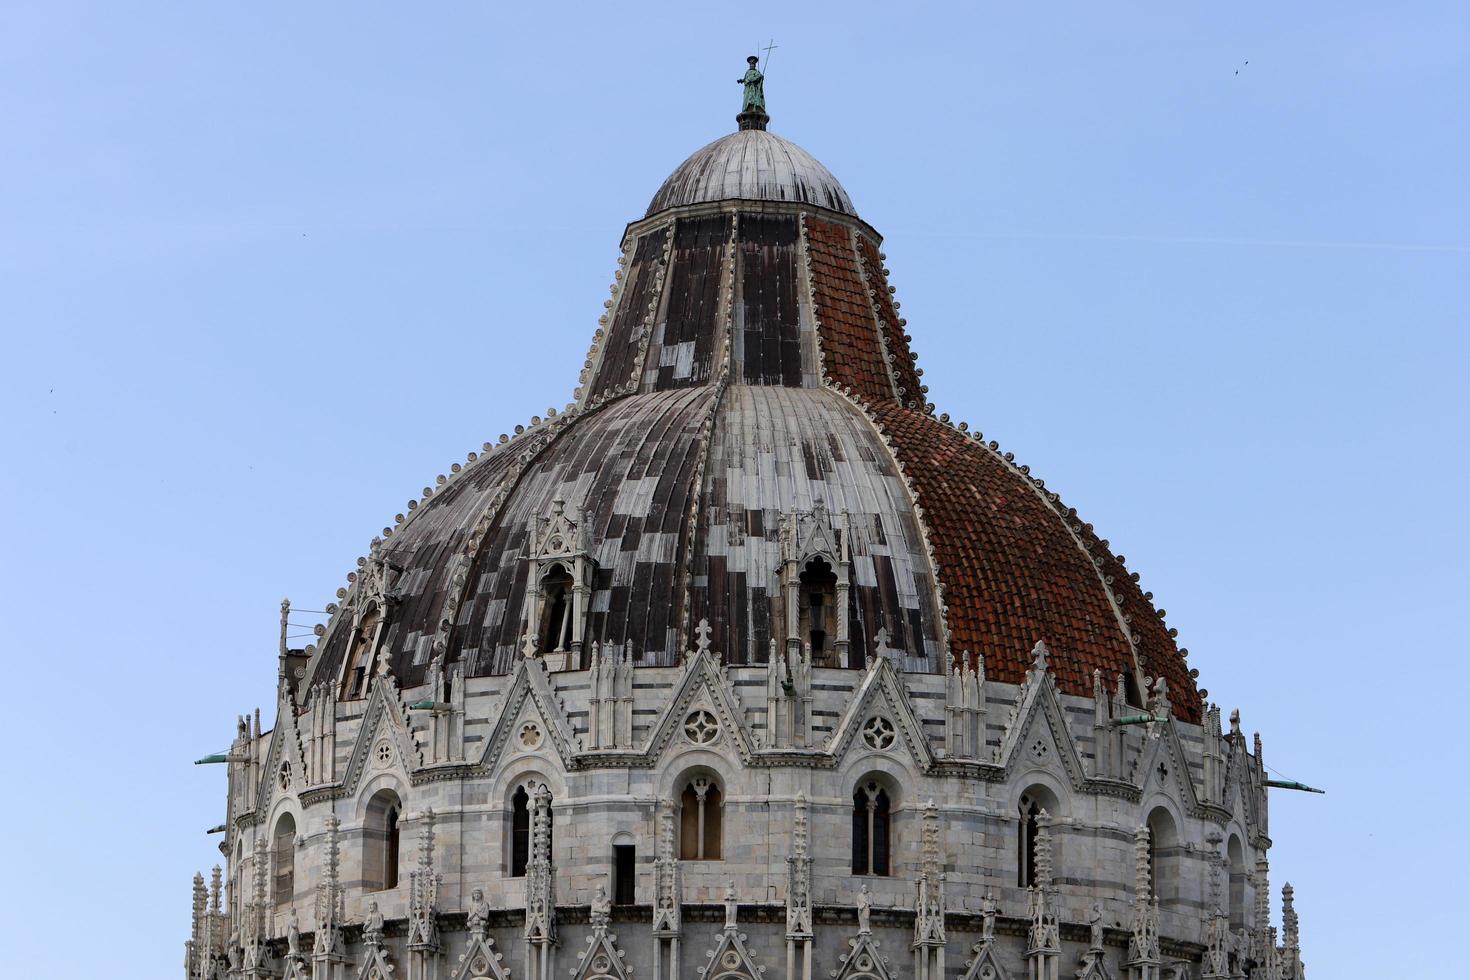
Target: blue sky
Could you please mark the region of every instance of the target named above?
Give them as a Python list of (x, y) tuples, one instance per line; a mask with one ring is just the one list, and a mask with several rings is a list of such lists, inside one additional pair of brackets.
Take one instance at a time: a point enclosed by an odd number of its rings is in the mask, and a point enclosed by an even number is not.
[(823, 159), (880, 233), (934, 402), (1000, 441), (1098, 527), (1156, 595), (1214, 698), (1263, 734), (1268, 765), (1329, 795), (1272, 794), (1273, 884), (1294, 883), (1313, 975), (1355, 977), (1436, 972), (1467, 910), (1454, 818), (1466, 805), (1461, 748), (1466, 599), (1470, 202), (1466, 188), (1470, 11), (1456, 3), (858, 4), (601, 5), (65, 3), (11, 2), (0, 14), (0, 328), (4, 333), (0, 484), (10, 544), (0, 583), (11, 602), (5, 876), (6, 963), (62, 977), (173, 975), (187, 930), (190, 876), (219, 858), (205, 830), (223, 818), (223, 771), (189, 762), (228, 743), (240, 712), (272, 703), (278, 600), (319, 610), (402, 503), (484, 441), (568, 400), (611, 278), (621, 230), (686, 154), (732, 128), (744, 55), (774, 35), (767, 91), (775, 130)]

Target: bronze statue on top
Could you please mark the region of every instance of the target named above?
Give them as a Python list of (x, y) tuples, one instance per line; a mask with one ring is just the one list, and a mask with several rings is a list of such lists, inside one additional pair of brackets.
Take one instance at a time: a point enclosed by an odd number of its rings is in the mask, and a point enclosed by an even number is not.
[(741, 112), (764, 112), (766, 107), (764, 99), (763, 86), (764, 76), (758, 68), (759, 59), (756, 55), (747, 57), (748, 69), (742, 78), (737, 80), (737, 84), (743, 84), (744, 92)]

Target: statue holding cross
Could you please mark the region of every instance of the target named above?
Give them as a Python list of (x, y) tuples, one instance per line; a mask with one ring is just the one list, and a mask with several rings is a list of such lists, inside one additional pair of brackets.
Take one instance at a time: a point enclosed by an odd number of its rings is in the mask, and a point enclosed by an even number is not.
[(752, 55), (747, 58), (748, 69), (742, 78), (737, 80), (737, 84), (744, 84), (744, 93), (741, 112), (765, 112), (765, 105), (763, 89), (764, 74), (758, 69), (759, 57)]
[(744, 86), (741, 114), (752, 113), (765, 113), (765, 104), (763, 86), (765, 76), (763, 69), (769, 65), (770, 51), (777, 46), (773, 40), (763, 48), (765, 55), (765, 61), (753, 54), (747, 58), (748, 69), (741, 79), (737, 79), (737, 83)]

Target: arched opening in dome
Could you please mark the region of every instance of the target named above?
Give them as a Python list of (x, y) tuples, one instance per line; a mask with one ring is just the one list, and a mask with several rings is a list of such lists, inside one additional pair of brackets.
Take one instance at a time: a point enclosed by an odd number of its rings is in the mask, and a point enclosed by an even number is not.
[(402, 804), (397, 794), (391, 790), (385, 789), (376, 793), (369, 801), (366, 812), (363, 831), (362, 870), (365, 891), (375, 891), (396, 888), (399, 880)]
[(1054, 793), (1046, 787), (1038, 784), (1030, 787), (1022, 794), (1019, 805), (1019, 818), (1017, 848), (1017, 881), (1020, 886), (1029, 887), (1037, 884), (1037, 844), (1040, 828), (1040, 815), (1044, 810), (1049, 814), (1058, 812), (1058, 800)]
[(1246, 873), (1243, 848), (1239, 835), (1231, 834), (1227, 846), (1227, 853), (1226, 857), (1229, 877), (1226, 897), (1230, 928), (1233, 932), (1246, 928)]
[(539, 631), (540, 649), (543, 653), (562, 652), (572, 649), (573, 640), (573, 596), (574, 578), (564, 565), (557, 563), (548, 567), (541, 580), (541, 587), (543, 595), (541, 621)]
[(799, 630), (804, 642), (810, 645), (814, 666), (836, 666), (834, 642), (836, 638), (836, 598), (838, 579), (830, 563), (818, 555), (806, 562), (799, 576)]
[(375, 604), (361, 615), (352, 638), (352, 645), (344, 665), (340, 696), (341, 700), (354, 700), (366, 697), (371, 682), (371, 663), (382, 619), (380, 609)]
[(687, 780), (680, 795), (680, 859), (706, 861), (721, 860), (722, 849), (723, 797), (720, 787), (712, 775), (700, 773)]
[(860, 780), (853, 794), (852, 821), (852, 873), (858, 875), (887, 876), (891, 874), (892, 822), (892, 796), (884, 782), (874, 775)]
[(295, 881), (294, 868), (296, 825), (293, 817), (288, 812), (280, 816), (276, 824), (272, 840), (272, 856), (273, 904), (277, 909), (289, 906), (293, 898)]
[(1151, 895), (1163, 904), (1177, 897), (1177, 885), (1179, 878), (1179, 853), (1176, 825), (1168, 810), (1159, 805), (1150, 812), (1147, 822), (1149, 834), (1149, 871)]

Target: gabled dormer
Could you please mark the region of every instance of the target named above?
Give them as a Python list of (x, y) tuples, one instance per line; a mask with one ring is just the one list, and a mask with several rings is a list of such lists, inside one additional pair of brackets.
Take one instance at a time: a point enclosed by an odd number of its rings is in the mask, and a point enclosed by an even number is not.
[(524, 605), (523, 646), (527, 653), (546, 657), (552, 669), (568, 670), (581, 668), (595, 563), (588, 549), (585, 514), (568, 511), (563, 500), (557, 496), (546, 515), (532, 518), (529, 528), (527, 593)]
[(846, 514), (830, 515), (820, 500), (811, 511), (786, 515), (782, 525), (780, 583), (784, 612), (785, 642), (788, 658), (797, 659), (807, 649), (812, 665), (828, 667), (859, 667), (863, 664), (850, 662), (849, 594), (852, 570)]

